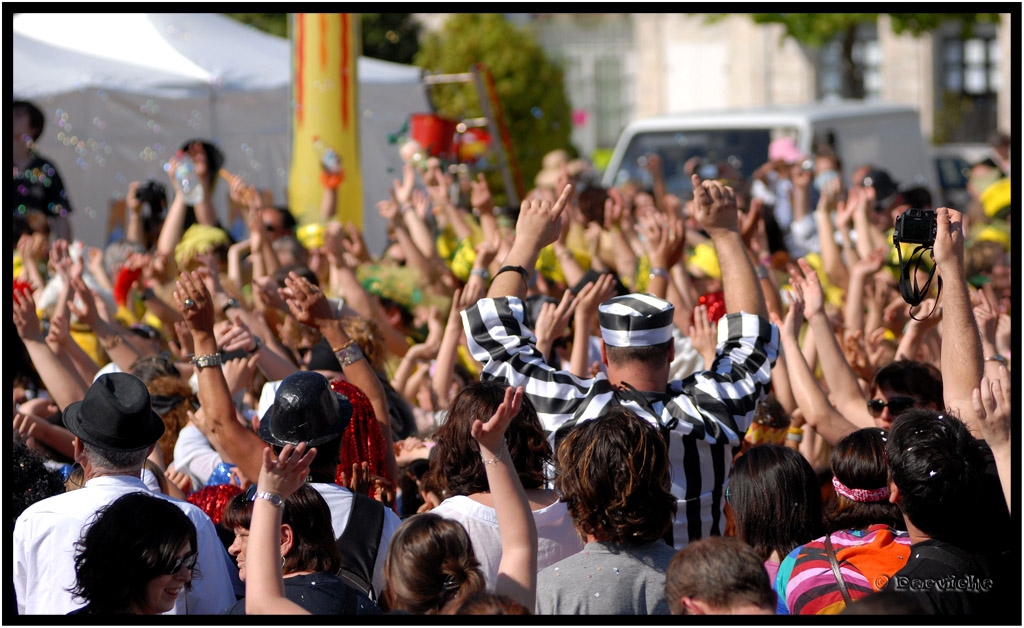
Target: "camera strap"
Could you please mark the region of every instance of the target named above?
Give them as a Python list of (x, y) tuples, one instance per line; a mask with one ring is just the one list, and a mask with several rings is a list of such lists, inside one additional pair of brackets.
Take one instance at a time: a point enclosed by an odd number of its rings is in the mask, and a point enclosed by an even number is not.
[[(894, 242), (897, 253), (900, 270), (899, 286), (902, 298), (912, 307), (908, 315), (915, 320), (922, 320), (915, 317), (913, 311), (924, 299), (934, 277), (936, 269), (934, 262), (928, 276), (922, 287), (918, 285), (916, 269), (920, 266), (921, 260), (925, 251), (932, 252), (931, 246), (921, 245), (917, 246), (905, 262), (902, 257), (902, 249), (898, 240), (894, 237)], [(941, 294), (942, 280), (941, 275), (937, 281), (937, 295), (931, 311), (924, 318), (928, 318), (934, 311), (938, 303), (938, 295)], [(913, 285), (911, 285), (911, 274), (913, 270)]]

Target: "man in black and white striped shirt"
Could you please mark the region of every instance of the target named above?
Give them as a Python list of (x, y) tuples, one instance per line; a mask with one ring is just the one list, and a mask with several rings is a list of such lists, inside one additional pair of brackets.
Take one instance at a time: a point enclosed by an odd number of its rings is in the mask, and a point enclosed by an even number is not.
[(462, 313), (470, 351), (484, 366), (482, 377), (524, 387), (545, 428), (554, 437), (556, 431), (599, 416), (607, 406), (619, 403), (659, 426), (667, 439), (672, 470), (672, 493), (680, 500), (671, 539), (675, 548), (683, 548), (692, 540), (722, 533), (724, 526), (724, 486), (731, 468), (732, 457), (752, 419), (756, 405), (769, 391), (771, 370), (778, 353), (778, 329), (768, 322), (765, 300), (738, 229), (737, 208), (732, 190), (716, 181), (701, 181), (694, 175), (694, 212), (717, 249), (728, 314), (719, 322), (717, 356), (710, 369), (695, 373), (682, 380), (669, 381), (669, 366), (675, 354), (671, 338), (672, 304), (649, 295), (633, 294), (613, 298), (599, 306), (602, 356), (608, 372), (586, 380), (549, 366), (537, 350), (535, 334), (523, 325), (523, 303), (527, 290), (527, 280), (542, 248), (556, 240), (572, 188), (566, 185), (555, 204), (537, 199), (522, 203), (515, 240), (485, 298)]

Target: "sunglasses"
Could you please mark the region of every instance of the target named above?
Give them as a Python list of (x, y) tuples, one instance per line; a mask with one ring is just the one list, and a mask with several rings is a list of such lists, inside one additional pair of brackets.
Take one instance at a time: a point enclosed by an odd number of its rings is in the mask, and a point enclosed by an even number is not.
[(182, 557), (178, 557), (169, 569), (163, 573), (167, 575), (173, 575), (178, 573), (183, 566), (190, 570), (193, 570), (196, 564), (198, 557), (197, 552), (191, 552)]
[(730, 494), (731, 484), (726, 486), (724, 492), (724, 496), (726, 503), (731, 505), (731, 496)]
[(873, 417), (877, 418), (881, 415), (883, 410), (888, 406), (891, 416), (897, 416), (901, 414), (905, 411), (917, 405), (918, 401), (917, 399), (906, 397), (893, 397), (887, 403), (881, 399), (873, 399), (867, 402), (867, 406), (868, 410)]
[(130, 331), (143, 338), (150, 340), (156, 340), (160, 338), (160, 333), (154, 328), (145, 324), (137, 323), (130, 326)]

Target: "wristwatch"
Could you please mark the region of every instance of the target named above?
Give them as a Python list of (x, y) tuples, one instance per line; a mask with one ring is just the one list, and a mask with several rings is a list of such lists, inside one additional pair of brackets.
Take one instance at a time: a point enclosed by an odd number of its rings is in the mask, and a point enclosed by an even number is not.
[(200, 369), (208, 367), (219, 366), (223, 363), (222, 358), (222, 354), (220, 352), (201, 356), (194, 356), (191, 361), (193, 365)]
[(238, 300), (232, 297), (231, 297), (224, 304), (221, 309), (226, 315), (228, 309), (235, 308), (240, 308), (240, 304)]
[(281, 508), (284, 506), (284, 501), (280, 495), (274, 493), (266, 492), (256, 492), (255, 497), (260, 499), (264, 499), (270, 502), (274, 507)]

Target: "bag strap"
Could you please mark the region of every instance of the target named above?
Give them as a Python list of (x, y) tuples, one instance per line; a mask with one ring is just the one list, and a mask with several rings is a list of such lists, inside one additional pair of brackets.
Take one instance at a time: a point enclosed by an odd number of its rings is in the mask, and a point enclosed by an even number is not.
[(349, 585), (355, 587), (376, 602), (376, 596), (372, 584), (372, 577), (379, 549), (380, 539), (384, 523), (384, 504), (359, 493), (353, 493), (352, 507), (348, 523), (342, 534), (337, 540), (337, 545), (342, 558), (342, 569), (338, 576)]
[(833, 573), (837, 581), (842, 597), (847, 605), (851, 604), (852, 600), (845, 582), (842, 577), (840, 567), (836, 557), (836, 553), (830, 538), (830, 534), (824, 535), (824, 545), (831, 567)]

